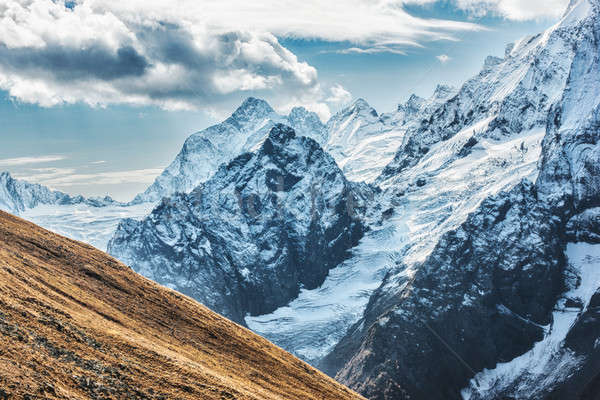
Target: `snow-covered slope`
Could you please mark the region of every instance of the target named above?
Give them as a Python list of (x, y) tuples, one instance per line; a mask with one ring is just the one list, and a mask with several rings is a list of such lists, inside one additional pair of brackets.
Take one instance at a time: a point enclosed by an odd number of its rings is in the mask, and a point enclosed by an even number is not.
[[(302, 291), (296, 300), (271, 314), (246, 319), (250, 328), (297, 355), (315, 364), (334, 347), (352, 325), (360, 319), (372, 293), (381, 283), (388, 272), (402, 262), (412, 265), (426, 257), (444, 233), (459, 226), (488, 196), (517, 185), (523, 178), (535, 180), (543, 135), (543, 129), (532, 130), (500, 141), (482, 140), (468, 154), (456, 159), (456, 152), (460, 152), (473, 133), (473, 129), (468, 129), (447, 143), (441, 143), (413, 169), (407, 172), (404, 180), (376, 197), (371, 205), (369, 216), (370, 230), (352, 252), (352, 257), (331, 271), (324, 284), (319, 289)], [(402, 272), (408, 276), (414, 274), (414, 267)]]
[[(480, 103), (484, 108), (496, 101), (496, 111), (482, 110), (476, 126), (459, 110), (448, 124), (431, 121), (435, 126), (411, 132), (395, 160), (379, 181), (385, 189), (383, 197), (395, 192), (402, 201), (392, 208), (396, 226), (408, 225), (410, 239), (397, 264), (370, 298), (364, 315), (320, 364), (325, 370), (371, 399), (404, 398), (418, 399), (447, 398), (493, 399), (598, 398), (600, 352), (598, 346), (600, 290), (598, 254), (600, 187), (600, 2), (596, 0), (574, 1), (566, 18), (543, 34), (516, 45), (505, 60), (488, 60), (484, 77), (493, 77), (502, 69), (505, 77), (490, 92), (492, 101)], [(503, 155), (484, 167), (463, 175), (469, 166), (460, 167), (461, 153), (474, 158), (489, 144), (504, 144), (496, 149), (503, 153), (511, 147), (518, 151), (507, 159)], [(520, 71), (515, 55), (522, 55), (525, 67), (516, 75), (505, 69), (510, 62)], [(436, 165), (447, 167), (447, 187), (437, 180)], [(530, 151), (534, 148), (541, 157), (537, 169)], [(520, 149), (527, 163), (513, 164)], [(479, 186), (489, 175), (497, 184)], [(475, 195), (462, 191), (474, 181)], [(457, 98), (479, 98), (471, 89), (468, 97), (460, 93)], [(430, 194), (414, 187), (426, 188), (432, 183)], [(472, 80), (466, 88), (478, 88)], [(454, 124), (463, 128), (449, 131)]]
[[(572, 35), (571, 28), (554, 27), (547, 32), (508, 47), (505, 59), (488, 58), (480, 74), (470, 80), (458, 91), (440, 85), (432, 98), (427, 100), (414, 96), (395, 113), (379, 117), (364, 101), (360, 101), (340, 118), (334, 118), (328, 125), (331, 131), (330, 142), (350, 143), (362, 131), (351, 126), (373, 127), (374, 137), (385, 138), (384, 126), (402, 127), (398, 139), (404, 141), (394, 159), (376, 181), (384, 191), (371, 206), (372, 229), (353, 251), (353, 257), (339, 267), (339, 277), (333, 273), (320, 290), (302, 292), (297, 300), (272, 314), (246, 319), (250, 327), (294, 353), (315, 363), (330, 350), (349, 327), (360, 319), (372, 293), (381, 283), (385, 275), (400, 263), (409, 266), (401, 271), (407, 278), (414, 275), (417, 265), (427, 257), (445, 233), (459, 227), (485, 199), (518, 185), (524, 178), (535, 182), (547, 117), (553, 103), (559, 101), (565, 89), (578, 38)], [(343, 152), (338, 145), (331, 150), (339, 159)]]
[(356, 100), (352, 105), (333, 116), (327, 123), (328, 138), (324, 148), (333, 156), (348, 178), (353, 181), (372, 182), (377, 178), (387, 164), (391, 162), (408, 129), (415, 125), (422, 119), (426, 119), (442, 104), (456, 94), (456, 90), (450, 87), (439, 85), (430, 99), (422, 99), (417, 96), (412, 96), (406, 104), (399, 105), (396, 112), (380, 115), (363, 99)]
[(45, 228), (70, 238), (88, 243), (102, 250), (106, 250), (107, 243), (114, 233), (119, 222), (124, 218), (139, 218), (148, 214), (153, 207), (153, 203), (146, 203), (134, 205), (128, 205), (115, 201), (109, 197), (99, 198), (85, 198), (81, 196), (74, 196), (61, 192), (52, 190), (44, 186), (12, 178), (8, 172), (0, 173), (0, 209), (21, 217)]
[(14, 179), (7, 171), (0, 173), (0, 210), (14, 214), (18, 214), (28, 209), (31, 209), (40, 205), (65, 205), (84, 204), (94, 207), (101, 207), (112, 204), (119, 204), (108, 196), (104, 198), (85, 198), (82, 196), (73, 196), (57, 191), (52, 190), (44, 186), (38, 184), (34, 184), (21, 180)]
[(577, 47), (578, 36), (574, 33), (574, 23), (569, 18), (543, 33), (525, 38), (506, 47), (505, 58), (488, 57), (480, 74), (466, 82), (457, 94), (435, 111), (429, 118), (421, 120), (418, 125), (408, 130), (403, 142), (394, 159), (386, 168), (378, 182), (384, 182), (413, 166), (430, 151), (432, 145), (449, 139), (458, 133), (483, 121), (489, 120), (486, 125), (480, 127), (477, 136), (497, 139), (545, 125), (547, 115), (551, 106), (561, 99)]
[(98, 249), (106, 251), (108, 243), (114, 234), (121, 220), (126, 219), (140, 219), (146, 217), (156, 205), (155, 203), (144, 203), (131, 205), (114, 203), (99, 207), (83, 203), (76, 204), (56, 205), (40, 205), (16, 214), (20, 217), (61, 235), (90, 244)]
[(210, 178), (217, 170), (220, 165), (230, 161), (242, 153), (255, 150), (259, 148), (273, 126), (278, 123), (283, 123), (294, 128), (299, 135), (310, 137), (322, 144), (326, 138), (325, 127), (316, 114), (300, 107), (294, 108), (288, 116), (282, 116), (276, 113), (266, 101), (254, 98), (248, 98), (228, 119), (223, 122), (191, 135), (185, 142), (183, 148), (173, 161), (146, 191), (135, 198), (134, 203), (155, 202), (179, 192), (188, 193), (201, 183)]
[(321, 285), (329, 270), (347, 257), (346, 251), (357, 244), (365, 229), (361, 217), (364, 207), (364, 198), (372, 192), (368, 186), (348, 182), (331, 157), (321, 149), (317, 142), (307, 137), (297, 137), (292, 129), (283, 125), (276, 125), (256, 153), (246, 153), (221, 166), (211, 178), (188, 194), (178, 194), (165, 200), (142, 222), (127, 220), (121, 223), (108, 248), (109, 253), (132, 266), (139, 273), (191, 296), (224, 315), (241, 323), (246, 314), (258, 315), (268, 313), (296, 298), (301, 288), (312, 289)]

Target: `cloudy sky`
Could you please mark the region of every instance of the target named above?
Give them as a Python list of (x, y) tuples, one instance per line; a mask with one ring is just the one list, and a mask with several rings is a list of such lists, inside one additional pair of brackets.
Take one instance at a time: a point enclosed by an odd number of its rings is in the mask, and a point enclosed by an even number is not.
[(559, 18), (570, 0), (350, 0), (325, 2), (321, 0), (176, 0), (77, 0), (0, 0), (0, 114), (1, 122), (0, 170), (7, 170), (20, 177), (74, 193), (101, 195), (108, 193), (124, 201), (145, 188), (173, 158), (186, 136), (226, 117), (248, 95), (265, 98), (282, 114), (300, 104), (318, 113), (324, 121), (354, 98), (363, 97), (381, 112), (390, 110), (413, 93), (428, 97), (437, 83), (458, 85), (478, 71), (486, 55), (501, 55), (506, 44), (523, 36), (543, 30)]

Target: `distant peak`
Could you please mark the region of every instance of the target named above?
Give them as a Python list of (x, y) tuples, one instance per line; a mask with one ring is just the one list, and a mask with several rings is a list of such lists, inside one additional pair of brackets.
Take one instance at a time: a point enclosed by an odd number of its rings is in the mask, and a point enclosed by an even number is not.
[(318, 125), (322, 125), (321, 119), (319, 117), (314, 111), (310, 111), (303, 107), (294, 107), (289, 114), (288, 118), (292, 124), (297, 124), (305, 121), (311, 124)]
[(351, 106), (351, 108), (358, 109), (364, 109), (371, 108), (367, 101), (362, 98), (357, 98)]
[(571, 0), (564, 14), (559, 26), (566, 26), (577, 23), (584, 20), (589, 17), (600, 12), (600, 0)]
[(489, 68), (495, 66), (499, 64), (503, 61), (503, 59), (498, 57), (492, 56), (491, 55), (485, 58), (484, 65), (485, 68)]
[(255, 114), (269, 114), (275, 112), (272, 108), (265, 100), (252, 97), (248, 97), (233, 114), (234, 117), (249, 115), (250, 114), (254, 115)]
[(506, 45), (505, 50), (505, 58), (509, 57), (514, 49), (515, 48), (515, 44), (514, 42)]
[(452, 86), (443, 84), (438, 84), (435, 90), (434, 91), (434, 97), (439, 98), (446, 97), (453, 93), (457, 91), (457, 89)]
[(425, 99), (415, 94), (411, 95), (406, 104), (405, 107), (409, 109), (417, 109), (421, 107), (424, 103)]
[(0, 173), (0, 180), (3, 181), (11, 181), (13, 179), (11, 175), (8, 171), (5, 171)]
[(346, 113), (352, 113), (356, 112), (362, 114), (367, 113), (374, 117), (378, 117), (377, 111), (372, 107), (370, 105), (367, 101), (362, 98), (358, 98), (346, 109)]
[(312, 113), (309, 111), (304, 107), (300, 106), (293, 107), (290, 113), (290, 117), (292, 115), (306, 115)]

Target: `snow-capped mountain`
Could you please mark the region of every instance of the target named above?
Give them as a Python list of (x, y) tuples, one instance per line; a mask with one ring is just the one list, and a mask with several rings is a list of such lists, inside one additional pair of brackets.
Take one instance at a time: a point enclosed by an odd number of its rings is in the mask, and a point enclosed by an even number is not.
[(278, 115), (266, 101), (250, 97), (225, 121), (190, 136), (175, 159), (145, 192), (137, 196), (133, 203), (154, 202), (179, 192), (188, 193), (198, 185), (211, 177), (222, 163), (226, 163), (242, 153), (256, 150), (263, 143), (273, 125), (280, 123), (292, 127), (298, 135), (312, 138), (331, 154), (349, 179), (358, 182), (372, 182), (392, 160), (407, 130), (423, 118), (428, 118), (440, 105), (457, 93), (455, 89), (440, 84), (430, 99), (422, 99), (414, 95), (394, 113), (380, 115), (362, 99), (356, 100), (353, 104), (337, 113), (324, 125), (315, 113), (297, 106), (286, 116)]
[(263, 100), (249, 99), (224, 123), (190, 136), (176, 160), (136, 202), (163, 199), (144, 221), (123, 220), (109, 246), (109, 252), (150, 278), (192, 296), (315, 365), (371, 399), (489, 399), (598, 398), (600, 354), (600, 144), (600, 0), (573, 0), (563, 19), (549, 30), (508, 46), (503, 58), (487, 57), (481, 72), (458, 89), (439, 86), (429, 100), (414, 96), (392, 113), (379, 114), (362, 99), (336, 114), (325, 126), (313, 115), (300, 107), (281, 117)]
[(294, 128), (299, 135), (310, 137), (322, 145), (327, 137), (325, 127), (316, 114), (300, 107), (294, 108), (288, 116), (283, 116), (276, 113), (266, 101), (254, 98), (248, 98), (230, 117), (223, 122), (191, 135), (185, 142), (182, 149), (175, 159), (145, 192), (135, 198), (134, 203), (155, 202), (179, 192), (188, 193), (201, 183), (209, 179), (217, 170), (221, 164), (226, 163), (243, 153), (255, 150), (261, 146), (272, 127), (279, 123), (283, 123)]
[(399, 105), (396, 112), (380, 115), (364, 99), (358, 99), (350, 106), (344, 109), (332, 117), (327, 124), (327, 131), (328, 135), (325, 149), (333, 156), (348, 178), (353, 181), (372, 182), (380, 175), (382, 171), (393, 159), (407, 131), (420, 120), (426, 119), (442, 104), (456, 94), (456, 90), (447, 86), (439, 85), (435, 91), (432, 97), (426, 100), (414, 95), (404, 104)]
[[(429, 101), (414, 96), (396, 111), (395, 125), (405, 127), (397, 154), (376, 181), (384, 191), (371, 206), (372, 222), (370, 231), (352, 252), (353, 256), (333, 270), (320, 289), (302, 292), (291, 304), (267, 315), (247, 319), (248, 326), (276, 343), (315, 364), (328, 354), (354, 323), (359, 322), (373, 292), (399, 263), (407, 266), (401, 273), (410, 278), (446, 232), (457, 229), (486, 198), (517, 186), (524, 178), (535, 182), (547, 118), (553, 102), (548, 100), (550, 92), (557, 103), (565, 89), (570, 70), (569, 62), (574, 59), (577, 38), (571, 36), (569, 28), (554, 28), (545, 33), (508, 47), (505, 60), (487, 58), (480, 74), (470, 80), (457, 91), (441, 86)], [(337, 372), (336, 367), (323, 365), (331, 373)], [(560, 59), (553, 53), (559, 51)]]
[(108, 196), (104, 198), (85, 198), (82, 196), (73, 196), (57, 191), (52, 190), (42, 185), (34, 184), (21, 180), (14, 179), (7, 171), (0, 173), (0, 209), (13, 214), (17, 214), (41, 205), (65, 205), (84, 204), (95, 207), (102, 207), (111, 204), (116, 204), (116, 202)]
[[(426, 118), (414, 119), (394, 160), (376, 181), (384, 191), (370, 207), (371, 229), (352, 251), (353, 256), (333, 270), (319, 289), (302, 291), (296, 300), (268, 315), (246, 318), (249, 327), (316, 365), (371, 398), (459, 398), (474, 375), (473, 388), (477, 388), (480, 376), (487, 377), (487, 389), (472, 397), (492, 399), (504, 396), (519, 398), (548, 393), (552, 370), (561, 371), (556, 360), (549, 364), (541, 354), (555, 347), (562, 325), (553, 328), (551, 321), (574, 311), (568, 307), (564, 313), (552, 316), (552, 307), (561, 310), (560, 296), (586, 297), (579, 302), (584, 306), (598, 287), (593, 276), (597, 254), (593, 247), (570, 245), (563, 239), (566, 233), (589, 241), (597, 236), (594, 207), (576, 216), (553, 214), (551, 205), (539, 201), (538, 187), (544, 174), (561, 172), (558, 166), (544, 167), (542, 161), (560, 154), (564, 149), (576, 146), (576, 140), (557, 133), (552, 124), (559, 114), (564, 124), (566, 114), (577, 116), (579, 123), (567, 123), (579, 131), (599, 130), (590, 116), (596, 104), (598, 74), (593, 64), (598, 57), (598, 2), (574, 1), (563, 21), (543, 33), (508, 46), (505, 58), (487, 58), (481, 71)], [(579, 184), (596, 199), (587, 201), (593, 206), (600, 201), (592, 188), (597, 186), (596, 138), (586, 134), (588, 145), (582, 145), (570, 166), (561, 165), (562, 170), (588, 171)], [(540, 373), (526, 379), (526, 369), (518, 369), (522, 381), (494, 373), (477, 372), (512, 359), (517, 361), (500, 369), (505, 374), (524, 364)], [(593, 347), (595, 336), (588, 331), (585, 341), (571, 346)], [(420, 109), (424, 101), (414, 96), (405, 109)], [(555, 136), (565, 141), (549, 149), (548, 139)], [(469, 370), (457, 359), (455, 349), (467, 352), (459, 356), (471, 366)], [(556, 105), (564, 107), (570, 95), (571, 107), (556, 115)], [(567, 270), (589, 281), (578, 285)], [(560, 185), (548, 186), (547, 194), (561, 193)], [(530, 362), (523, 364), (515, 357), (527, 352)], [(494, 393), (498, 375), (506, 388)], [(467, 328), (479, 335), (479, 341), (470, 341)], [(579, 367), (598, 360), (590, 355)], [(517, 382), (527, 386), (519, 397)], [(538, 386), (539, 392), (526, 392)], [(534, 348), (535, 340), (544, 343)], [(572, 382), (559, 387), (573, 387)], [(584, 351), (572, 358), (578, 360)]]
[[(479, 98), (476, 81), (467, 82), (468, 96), (461, 94), (444, 106), (443, 116), (456, 105), (448, 123), (437, 119), (410, 133), (394, 161), (379, 180), (388, 193), (399, 193), (411, 210), (396, 220), (406, 222), (409, 232), (419, 232), (424, 223), (433, 231), (433, 241), (418, 234), (410, 237), (421, 244), (409, 245), (370, 298), (364, 315), (321, 363), (323, 369), (371, 399), (428, 399), (435, 398), (492, 399), (597, 398), (599, 351), (600, 249), (598, 217), (600, 202), (600, 61), (600, 2), (596, 0), (574, 0), (562, 21), (546, 32), (510, 47), (505, 60), (488, 60), (480, 78), (490, 79), (503, 70), (506, 76), (494, 87), (495, 78), (490, 80), (492, 97), (490, 110), (479, 109), (481, 123), (465, 135), (465, 125), (474, 123), (454, 100)], [(458, 196), (447, 202), (446, 196), (458, 194), (451, 180), (445, 189), (427, 167), (446, 164), (448, 174), (462, 175), (466, 168), (458, 168), (460, 156), (474, 157), (488, 144), (535, 135), (541, 124), (543, 136), (538, 167), (524, 165), (513, 172), (518, 177), (529, 177), (521, 182), (504, 180), (502, 192), (479, 187), (490, 197), (468, 206)], [(443, 188), (439, 201), (426, 201), (427, 192), (411, 188), (409, 182), (417, 178), (415, 186)], [(506, 157), (496, 158), (496, 169), (513, 168)], [(456, 227), (456, 215), (474, 206), (474, 210)], [(500, 174), (486, 168), (481, 173), (494, 178)], [(455, 158), (442, 155), (450, 148), (455, 149)], [(443, 226), (446, 232), (438, 236), (436, 226)], [(472, 185), (471, 172), (463, 184)], [(417, 202), (413, 190), (426, 202)], [(516, 148), (532, 150), (527, 143)], [(509, 71), (508, 65), (513, 65), (519, 73)], [(395, 209), (398, 214), (407, 208)]]
[(258, 315), (268, 313), (285, 304), (297, 296), (301, 288), (312, 289), (320, 286), (330, 270), (347, 257), (346, 251), (355, 246), (365, 230), (361, 217), (365, 200), (372, 192), (368, 185), (349, 183), (334, 161), (313, 139), (297, 136), (291, 128), (278, 124), (270, 130), (268, 137), (256, 152), (243, 154), (219, 168), (215, 175), (188, 194), (179, 194), (166, 199), (143, 221), (123, 220), (108, 247), (109, 253), (124, 261), (141, 274), (193, 297), (233, 320), (243, 323), (245, 314)]
[(147, 203), (132, 205), (127, 205), (116, 201), (107, 196), (103, 198), (86, 198), (82, 196), (74, 196), (58, 191), (52, 190), (45, 186), (15, 179), (7, 172), (2, 172), (0, 176), (0, 209), (35, 223), (45, 228), (73, 239), (83, 241), (105, 251), (109, 239), (113, 235), (120, 220), (124, 218), (139, 218), (145, 216), (153, 208), (153, 204)]

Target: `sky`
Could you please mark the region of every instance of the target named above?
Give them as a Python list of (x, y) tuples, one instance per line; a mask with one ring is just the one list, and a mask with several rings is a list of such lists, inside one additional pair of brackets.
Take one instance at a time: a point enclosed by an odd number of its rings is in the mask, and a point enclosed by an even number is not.
[(356, 98), (363, 98), (380, 112), (390, 111), (414, 93), (427, 98), (438, 84), (460, 85), (479, 71), (487, 55), (503, 56), (505, 45), (527, 35), (538, 33), (557, 21), (570, 0), (355, 0), (324, 2), (320, 0), (182, 0), (174, 3), (164, 0), (77, 0), (0, 0), (0, 171), (9, 171), (13, 176), (70, 193), (90, 196), (109, 195), (126, 202), (145, 189), (174, 158), (187, 136), (227, 117), (248, 96), (264, 97), (278, 112), (285, 113), (298, 104), (316, 112), (324, 121)]

